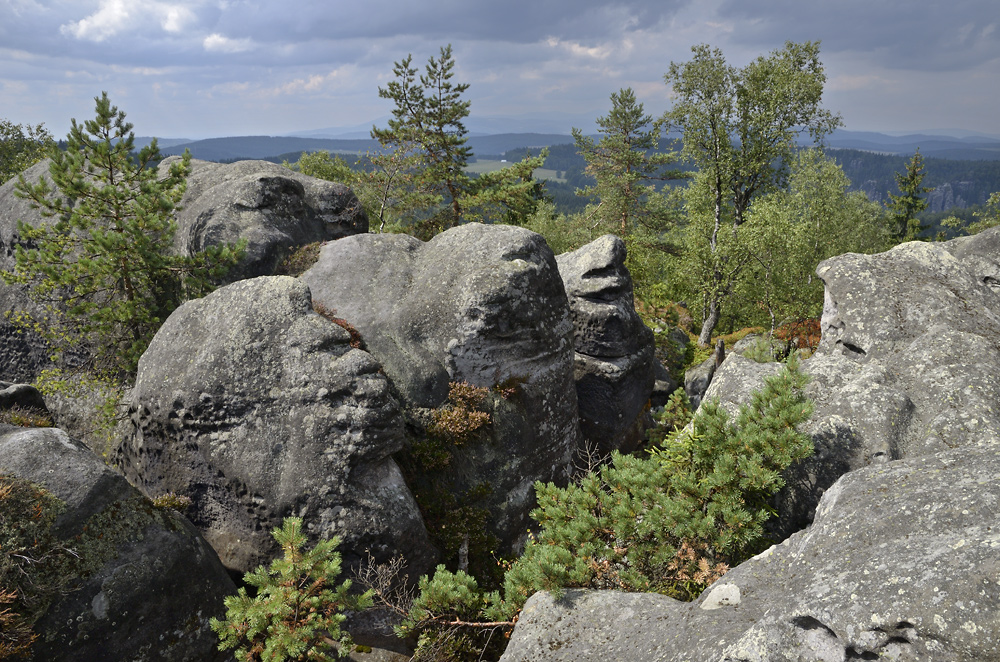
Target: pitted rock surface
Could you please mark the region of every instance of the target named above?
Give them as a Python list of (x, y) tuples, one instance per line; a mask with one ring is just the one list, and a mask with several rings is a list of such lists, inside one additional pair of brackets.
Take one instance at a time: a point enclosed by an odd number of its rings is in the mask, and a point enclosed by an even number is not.
[(739, 588), (739, 605), (702, 609), (702, 603), (714, 597), (710, 588), (694, 603), (681, 603), (661, 595), (569, 590), (561, 601), (544, 592), (534, 595), (525, 606), (501, 662), (632, 660), (636, 662), (756, 662), (873, 659), (986, 662), (1000, 657), (1000, 533), (995, 512), (1000, 503), (1000, 483), (994, 479), (1000, 470), (999, 439), (994, 435), (979, 446), (866, 468), (847, 474), (824, 495), (813, 526), (727, 573), (719, 582)]
[[(33, 660), (79, 662), (107, 660), (203, 662), (222, 658), (217, 651), (218, 639), (209, 626), (209, 618), (223, 616), (223, 599), (237, 590), (213, 550), (187, 520), (175, 511), (158, 509), (87, 448), (58, 429), (26, 429), (0, 425), (0, 473), (11, 474), (37, 483), (67, 504), (53, 525), (56, 536), (73, 541), (86, 527), (101, 543), (76, 550), (98, 569), (80, 583), (78, 589), (57, 598), (33, 628), (39, 637), (32, 649)], [(101, 562), (91, 561), (91, 555), (99, 555)]]
[[(309, 177), (267, 161), (242, 161), (231, 164), (222, 164), (192, 159), (192, 169), (177, 217), (178, 226), (173, 249), (180, 254), (192, 254), (211, 246), (247, 240), (247, 255), (227, 277), (230, 282), (240, 279), (273, 274), (280, 261), (296, 247), (316, 241), (326, 241), (368, 231), (368, 219), (356, 196), (344, 185)], [(177, 157), (169, 157), (160, 165), (167, 168)]]
[(502, 383), (516, 384), (517, 393), (494, 411), (489, 441), (455, 448), (451, 475), (459, 492), (486, 483), (492, 490), (486, 506), (492, 515), (491, 530), (508, 548), (523, 536), (534, 501), (534, 481), (566, 481), (580, 438), (573, 374), (573, 331), (564, 287), (551, 252), (540, 235), (512, 226), (468, 224), (443, 232), (425, 243), (406, 235), (360, 234), (324, 245), (318, 262), (301, 277), (319, 301), (355, 326), (410, 408), (431, 408), (445, 403), (450, 380), (488, 388)]
[(606, 235), (573, 252), (562, 254), (556, 258), (566, 289), (574, 324), (574, 370), (582, 432), (585, 442), (605, 455), (614, 450), (632, 451), (641, 440), (644, 427), (643, 415), (647, 410), (655, 380), (655, 349), (653, 335), (635, 311), (631, 276), (625, 266), (626, 250), (624, 241), (612, 235)]
[(402, 417), (378, 362), (369, 353), (350, 347), (348, 331), (312, 311), (309, 288), (290, 277), (264, 277), (227, 285), (204, 298), (184, 304), (169, 317), (141, 359), (131, 399), (131, 434), (119, 447), (115, 460), (132, 482), (149, 495), (172, 491), (194, 499), (189, 515), (229, 568), (244, 572), (270, 560), (278, 551), (269, 532), (288, 516), (301, 516), (310, 536), (343, 539), (340, 549), (347, 565), (357, 565), (368, 550), (381, 562), (403, 553), (414, 576), (431, 569), (436, 558), (415, 503), (391, 455), (403, 447)]

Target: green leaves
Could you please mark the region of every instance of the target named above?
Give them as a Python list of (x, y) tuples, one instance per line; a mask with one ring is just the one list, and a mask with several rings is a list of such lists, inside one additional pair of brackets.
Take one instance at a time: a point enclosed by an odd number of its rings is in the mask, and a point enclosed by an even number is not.
[(161, 159), (155, 141), (134, 154), (134, 136), (123, 112), (112, 106), (105, 92), (96, 100), (96, 118), (81, 125), (73, 120), (65, 151), (50, 147), (50, 174), (55, 190), (43, 179), (33, 185), (20, 176), (15, 192), (52, 221), (34, 227), (18, 222), (20, 238), (14, 271), (3, 273), (4, 282), (31, 285), (31, 295), (44, 309), (39, 327), (57, 353), (70, 352), (89, 354), (94, 372), (118, 378), (132, 376), (141, 355), (166, 317), (184, 300), (205, 295), (242, 254), (243, 246), (216, 246), (190, 257), (168, 255), (176, 228), (173, 213), (185, 190), (185, 180), (190, 171), (189, 153), (164, 172), (153, 165)]
[(242, 662), (281, 662), (287, 660), (326, 660), (347, 657), (352, 645), (349, 634), (339, 629), (346, 617), (342, 612), (348, 609), (361, 609), (371, 606), (371, 591), (358, 596), (349, 594), (351, 583), (348, 579), (336, 586), (335, 582), (341, 571), (341, 557), (335, 550), (340, 539), (320, 540), (312, 549), (304, 550), (306, 540), (300, 518), (286, 518), (281, 528), (273, 529), (272, 535), (282, 548), (282, 557), (273, 561), (268, 568), (261, 566), (244, 576), (245, 582), (257, 590), (252, 598), (244, 587), (236, 594), (225, 599), (226, 619), (211, 619), (211, 627), (220, 637), (219, 650), (236, 649), (236, 658)]
[(732, 296), (735, 280), (750, 260), (741, 236), (741, 225), (745, 222), (752, 203), (758, 196), (784, 188), (796, 148), (795, 138), (805, 132), (818, 142), (842, 123), (839, 117), (820, 107), (825, 75), (819, 56), (819, 42), (786, 42), (785, 46), (738, 69), (727, 65), (721, 51), (702, 45), (694, 47), (692, 61), (672, 64), (664, 78), (675, 94), (674, 107), (663, 116), (669, 126), (679, 128), (683, 134), (682, 156), (700, 169), (688, 193), (689, 231), (685, 247), (686, 270), (694, 275), (692, 288), (702, 301), (704, 321), (698, 343), (707, 345), (722, 313), (723, 304)]
[[(439, 58), (430, 57), (424, 74), (418, 76), (410, 55), (394, 65), (395, 80), (379, 88), (379, 96), (396, 103), (387, 129), (372, 128), (371, 135), (385, 147), (392, 148), (395, 160), (414, 172), (417, 190), (431, 190), (448, 204), (449, 210), (437, 220), (445, 228), (458, 225), (462, 218), (461, 196), (469, 189), (469, 179), (463, 170), (471, 154), (471, 149), (466, 144), (466, 130), (462, 120), (469, 115), (470, 102), (461, 98), (469, 84), (452, 84), (455, 64), (450, 45), (441, 49)], [(421, 158), (413, 160), (407, 158), (415, 154)], [(391, 163), (385, 165), (394, 170)]]
[(5, 119), (0, 119), (0, 185), (23, 172), (27, 168), (46, 157), (53, 141), (52, 137), (42, 123), (35, 126), (28, 124), (15, 124)]

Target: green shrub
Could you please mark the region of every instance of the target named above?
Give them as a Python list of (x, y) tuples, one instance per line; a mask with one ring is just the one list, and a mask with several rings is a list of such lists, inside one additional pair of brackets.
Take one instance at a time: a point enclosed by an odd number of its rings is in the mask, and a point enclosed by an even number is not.
[(260, 567), (244, 576), (245, 582), (256, 589), (252, 598), (244, 587), (225, 599), (226, 615), (224, 620), (212, 618), (211, 627), (220, 637), (219, 650), (236, 649), (236, 658), (242, 662), (281, 662), (287, 660), (329, 660), (348, 655), (352, 645), (349, 634), (339, 628), (346, 617), (342, 611), (371, 607), (370, 591), (358, 596), (349, 594), (351, 583), (348, 579), (338, 585), (333, 584), (341, 572), (341, 557), (335, 550), (340, 539), (321, 540), (310, 550), (302, 551), (306, 541), (300, 518), (285, 518), (282, 528), (273, 529), (272, 534), (281, 547), (284, 556), (273, 561), (270, 568)]
[(812, 454), (811, 438), (796, 429), (811, 415), (811, 405), (801, 393), (806, 380), (793, 358), (781, 373), (766, 380), (763, 388), (753, 394), (733, 421), (717, 402), (705, 402), (689, 428), (675, 430), (645, 457), (614, 454), (611, 463), (567, 487), (536, 483), (538, 506), (531, 515), (539, 524), (539, 533), (528, 541), (523, 556), (507, 568), (502, 593), (480, 591), (474, 578), (439, 567), (433, 578), (422, 578), (420, 592), (401, 633), (442, 632), (444, 628), (465, 628), (466, 636), (486, 628), (510, 628), (528, 596), (542, 589), (557, 593), (570, 586), (635, 591), (656, 591), (684, 600), (692, 600), (729, 568), (762, 550), (768, 544), (762, 524), (775, 513), (768, 499), (785, 485), (780, 473), (794, 461)]

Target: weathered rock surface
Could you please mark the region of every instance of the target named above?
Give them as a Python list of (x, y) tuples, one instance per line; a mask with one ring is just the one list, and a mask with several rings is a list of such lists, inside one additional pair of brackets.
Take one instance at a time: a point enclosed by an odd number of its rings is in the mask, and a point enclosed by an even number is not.
[(644, 429), (643, 413), (647, 411), (655, 380), (653, 334), (635, 311), (631, 276), (625, 266), (626, 248), (622, 240), (612, 235), (606, 235), (577, 250), (560, 255), (556, 259), (569, 299), (575, 334), (575, 350), (574, 369), (581, 428), (584, 441), (604, 455), (614, 450), (632, 451), (641, 440)]
[(351, 347), (349, 332), (312, 311), (309, 288), (290, 277), (262, 277), (228, 285), (204, 298), (184, 304), (167, 319), (141, 360), (131, 399), (132, 432), (119, 448), (115, 460), (132, 482), (149, 495), (170, 491), (193, 498), (189, 515), (229, 569), (245, 572), (271, 559), (278, 550), (269, 532), (287, 516), (301, 516), (311, 537), (342, 538), (341, 551), (347, 566), (357, 565), (368, 549), (380, 562), (403, 553), (414, 576), (431, 568), (436, 558), (415, 503), (391, 455), (404, 446), (402, 416), (379, 364), (369, 353)]
[(37, 388), (29, 384), (12, 384), (8, 382), (0, 381), (0, 410), (17, 408), (31, 410), (44, 413), (48, 411), (44, 398)]
[[(660, 596), (583, 592), (568, 592), (569, 602), (555, 602), (546, 593), (533, 597), (522, 614), (504, 660), (710, 660), (745, 661), (882, 659), (936, 661), (985, 661), (1000, 658), (1000, 573), (997, 505), (1000, 501), (1000, 432), (1000, 235), (996, 230), (942, 244), (910, 243), (877, 256), (847, 255), (825, 261), (817, 270), (827, 285), (821, 348), (801, 366), (813, 378), (806, 391), (816, 406), (810, 429), (818, 452), (788, 474), (789, 487), (783, 495), (779, 533), (787, 534), (813, 523), (780, 545), (730, 571), (721, 581), (740, 590), (739, 606), (701, 609), (710, 592), (688, 606)], [(719, 396), (733, 409), (773, 368), (731, 354), (717, 371), (706, 397)]]
[[(251, 161), (223, 164), (192, 160), (192, 171), (187, 180), (187, 187), (176, 217), (178, 225), (173, 248), (177, 254), (191, 254), (213, 245), (234, 244), (243, 239), (247, 241), (246, 256), (225, 276), (228, 282), (274, 273), (278, 263), (297, 247), (308, 243), (335, 239), (368, 230), (367, 218), (357, 198), (346, 186), (309, 177), (269, 162)], [(37, 335), (17, 328), (4, 317), (0, 321), (0, 377), (9, 381), (29, 381), (50, 364), (44, 344)], [(0, 187), (0, 269), (11, 269), (14, 264), (14, 253), (19, 240), (17, 220), (36, 226), (44, 220), (28, 201), (15, 197), (13, 180)], [(0, 313), (12, 310), (33, 312), (35, 308), (21, 288), (0, 284)], [(47, 176), (49, 161), (45, 160), (24, 172), (26, 180), (35, 181)], [(179, 157), (168, 157), (161, 165), (167, 167)]]
[[(209, 618), (223, 615), (223, 598), (235, 592), (235, 586), (212, 549), (185, 518), (174, 511), (157, 509), (87, 448), (58, 429), (26, 429), (0, 425), (0, 471), (35, 482), (67, 503), (54, 525), (55, 532), (63, 539), (76, 539), (78, 553), (95, 568), (78, 589), (56, 600), (33, 628), (40, 635), (33, 648), (33, 660), (79, 662), (98, 660), (203, 662), (222, 658), (217, 651), (218, 639), (209, 627)], [(88, 537), (77, 539), (86, 529)]]
[(319, 301), (355, 326), (409, 407), (436, 407), (445, 402), (451, 380), (488, 388), (503, 383), (517, 384), (517, 394), (494, 410), (489, 442), (456, 448), (449, 472), (459, 491), (486, 483), (492, 489), (486, 506), (493, 518), (491, 529), (508, 547), (523, 535), (534, 500), (533, 482), (566, 479), (580, 440), (573, 372), (573, 331), (565, 291), (550, 249), (539, 235), (517, 227), (468, 224), (441, 233), (426, 243), (405, 235), (358, 235), (325, 244), (318, 262), (301, 277)]
[[(178, 229), (174, 241), (174, 249), (181, 254), (192, 254), (212, 245), (234, 244), (241, 239), (247, 240), (247, 255), (227, 277), (229, 281), (273, 274), (280, 261), (297, 246), (318, 241), (326, 241), (368, 231), (368, 219), (356, 196), (344, 185), (309, 177), (267, 161), (244, 161), (228, 164), (192, 160), (192, 169), (177, 217)], [(167, 167), (176, 157), (168, 157), (162, 164)]]
[(1000, 657), (1000, 561), (996, 509), (1000, 501), (1000, 457), (996, 437), (981, 446), (867, 468), (848, 474), (825, 494), (812, 527), (731, 571), (719, 583), (739, 588), (739, 605), (706, 609), (712, 590), (690, 605), (658, 595), (569, 590), (561, 601), (541, 592), (528, 601), (502, 661), (509, 662), (534, 660), (739, 661), (890, 659), (930, 662), (941, 660), (986, 661)]

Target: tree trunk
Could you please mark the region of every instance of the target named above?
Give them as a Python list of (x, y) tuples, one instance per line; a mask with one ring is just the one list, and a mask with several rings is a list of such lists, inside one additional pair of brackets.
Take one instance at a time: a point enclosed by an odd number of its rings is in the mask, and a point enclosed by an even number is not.
[(720, 318), (720, 310), (719, 301), (714, 298), (709, 305), (708, 314), (703, 324), (698, 340), (699, 345), (704, 346), (708, 346), (711, 341), (711, 335)]

